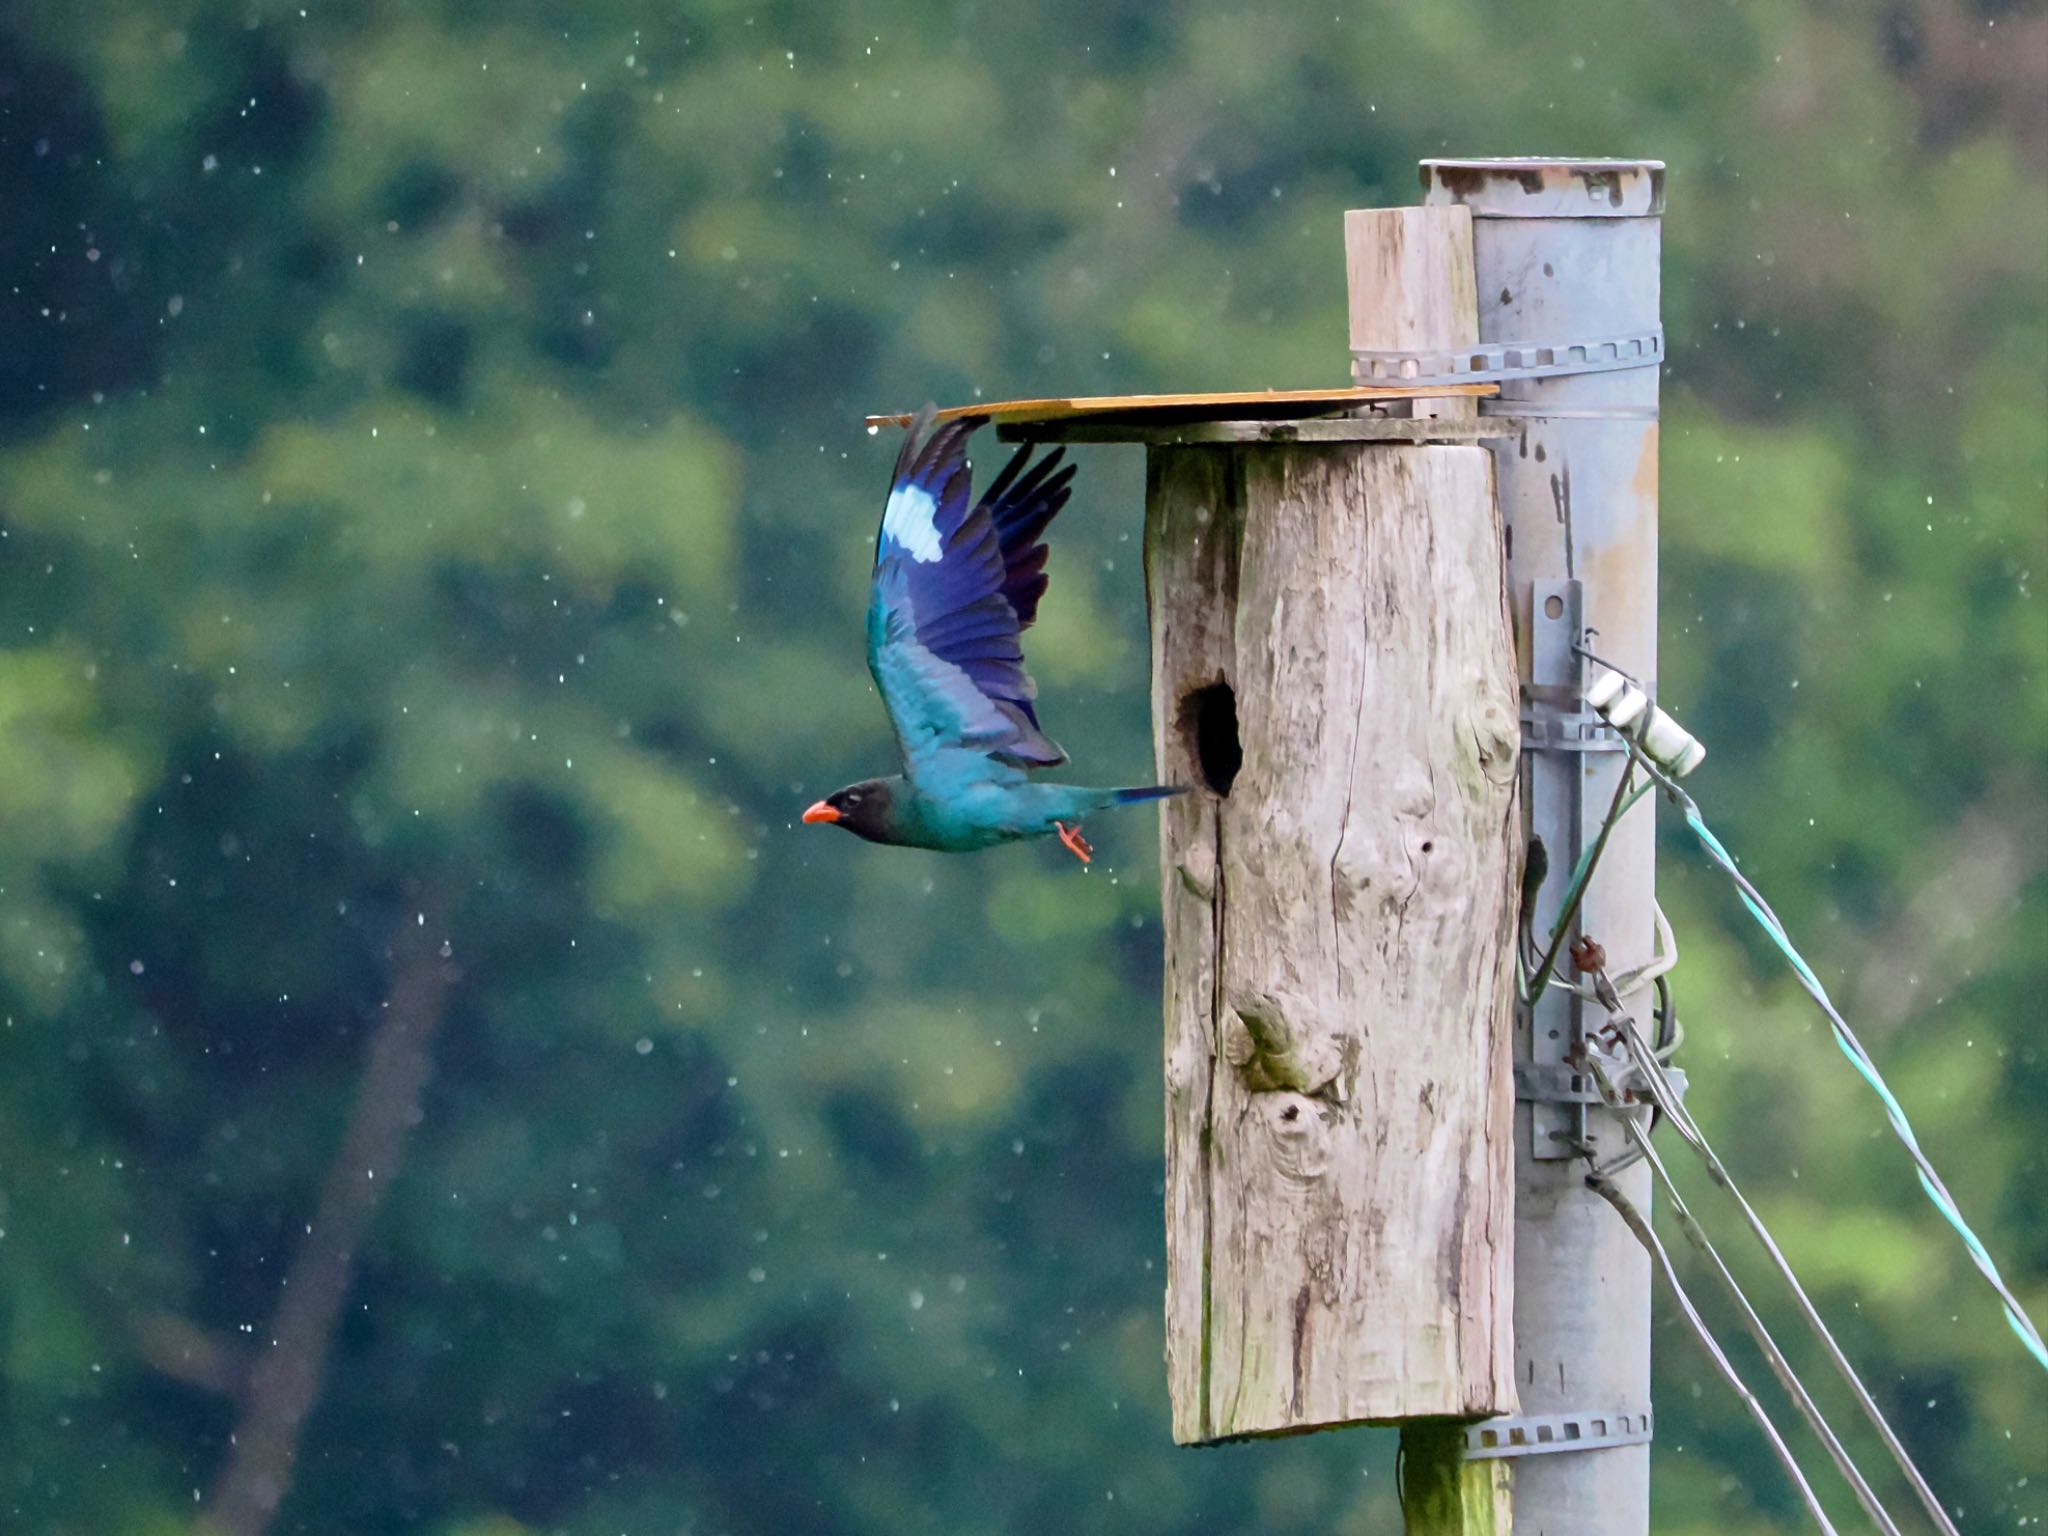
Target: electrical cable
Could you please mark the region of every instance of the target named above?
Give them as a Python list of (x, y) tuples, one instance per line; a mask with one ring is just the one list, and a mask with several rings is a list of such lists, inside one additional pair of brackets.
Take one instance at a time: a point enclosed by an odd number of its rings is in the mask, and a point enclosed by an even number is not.
[(1667, 1253), (1647, 1221), (1616, 1185), (1600, 1174), (1588, 1174), (1587, 1185), (1611, 1204), (1653, 1259), (1679, 1305), (1680, 1311), (1719, 1371), (1760, 1426), (1776, 1456), (1795, 1485), (1807, 1509), (1825, 1536), (1838, 1536), (1798, 1464), (1759, 1400), (1745, 1385), (1685, 1291)]
[[(1650, 1144), (1648, 1136), (1660, 1119), (1668, 1119), (1706, 1164), (1711, 1177), (1730, 1194), (1794, 1295), (1803, 1316), (1942, 1535), (1956, 1536), (1956, 1528), (1820, 1316), (1777, 1245), (1684, 1106), (1663, 1068), (1684, 1038), (1664, 976), (1672, 966), (1653, 963), (1625, 979), (1631, 990), (1652, 976), (1657, 983), (1657, 1040), (1653, 1048), (1619, 1004), (1618, 985), (1596, 973), (1596, 988), (1627, 1041), (1637, 1069), (1649, 1086), (1652, 1112), (1646, 1127), (1624, 1114), (1624, 1127), (1670, 1193), (1687, 1234), (1702, 1246), (1737, 1295), (1757, 1332), (1762, 1326), (1682, 1200)], [(1744, 905), (1782, 953), (1831, 1024), (1837, 1044), (1883, 1103), (1895, 1134), (1911, 1153), (1924, 1191), (1960, 1237), (2004, 1304), (2007, 1322), (2037, 1362), (2048, 1366), (2040, 1335), (2005, 1284), (1987, 1250), (1968, 1225), (1920, 1146), (1901, 1106), (1811, 968), (1792, 944), (1784, 925), (1707, 825), (1696, 803), (1674, 780), (1685, 766), (1666, 772), (1628, 731), (1617, 731), (1633, 762), (1648, 775), (1648, 783), (1665, 789), (1702, 845), (1733, 882)], [(1814, 1410), (1807, 1415), (1870, 1514), (1889, 1530), (1889, 1520)], [(1766, 1336), (1757, 1334), (1782, 1381), (1809, 1410), (1812, 1404)], [(1581, 647), (1574, 648), (1611, 671), (1622, 671)], [(1670, 931), (1659, 909), (1659, 939), (1666, 940)], [(1611, 1090), (1596, 1061), (1593, 1067), (1605, 1090)]]
[(1656, 936), (1656, 947), (1652, 960), (1623, 974), (1613, 984), (1618, 996), (1628, 997), (1651, 982), (1659, 982), (1676, 967), (1679, 957), (1678, 945), (1670, 924), (1660, 905), (1653, 900), (1652, 905)]
[(1580, 856), (1566, 889), (1548, 948), (1528, 984), (1526, 1000), (1532, 1004), (1542, 996), (1593, 872), (1615, 827), (1630, 808), (1653, 787), (1649, 781), (1633, 788), (1634, 772), (1624, 771), (1619, 778), (1613, 800), (1593, 842)]
[(1735, 885), (1741, 901), (1782, 954), (1832, 1026), (1836, 1044), (1881, 1101), (1894, 1134), (1911, 1156), (1922, 1187), (1939, 1213), (1957, 1233), (1979, 1270), (2001, 1299), (2009, 1327), (2040, 1366), (2048, 1371), (2048, 1345), (2007, 1285), (1987, 1249), (1968, 1223), (1922, 1148), (1903, 1109), (1809, 964), (1792, 944), (1784, 926), (1704, 820), (1695, 801), (1624, 736), (1633, 760), (1669, 795), (1699, 842)]
[(1655, 1010), (1657, 1029), (1655, 1056), (1659, 1062), (1668, 1065), (1682, 1046), (1685, 1036), (1683, 1025), (1677, 1014), (1668, 979), (1661, 976), (1656, 979), (1658, 1001)]
[(1700, 1157), (1712, 1180), (1731, 1196), (1797, 1303), (1799, 1311), (1937, 1528), (1946, 1536), (1958, 1536), (1955, 1525), (1819, 1313), (1775, 1239), (1733, 1179), (1664, 1072), (1659, 1053), (1644, 1040), (1633, 1019), (1623, 1015), (1620, 1032), (1661, 1116)]
[[(1621, 1124), (1667, 1194), (1673, 1212), (1687, 1238), (1706, 1256), (1737, 1306), (1748, 1332), (1762, 1351), (1772, 1371), (1855, 1494), (1859, 1503), (1884, 1536), (1901, 1536), (1897, 1526), (1823, 1414), (1805, 1384), (1780, 1349), (1745, 1292), (1692, 1213), (1655, 1150), (1649, 1134), (1633, 1115), (1621, 1115)], [(1588, 1064), (1603, 1094), (1615, 1108), (1623, 1105), (1597, 1054), (1588, 1056)], [(1615, 1016), (1633, 1033), (1634, 1022), (1625, 1015)], [(1638, 1056), (1638, 1070), (1649, 1072)]]

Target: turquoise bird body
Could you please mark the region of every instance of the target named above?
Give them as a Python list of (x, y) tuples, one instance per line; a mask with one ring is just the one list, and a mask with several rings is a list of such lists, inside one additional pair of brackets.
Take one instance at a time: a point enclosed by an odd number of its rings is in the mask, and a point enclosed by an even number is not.
[(1093, 851), (1079, 830), (1082, 818), (1099, 809), (1180, 793), (1173, 787), (1098, 788), (1038, 781), (1031, 774), (1066, 762), (1066, 753), (1042, 732), (1035, 707), (1036, 687), (1025, 668), (1020, 641), (1047, 586), (1045, 529), (1068, 499), (1073, 470), (1058, 451), (1033, 463), (1030, 445), (1022, 448), (975, 502), (965, 443), (986, 417), (968, 416), (935, 427), (929, 405), (911, 424), (898, 457), (878, 537), (866, 626), (869, 666), (898, 739), (903, 772), (847, 786), (806, 809), (804, 822), (836, 824), (872, 842), (948, 851), (968, 851), (1053, 834), (1085, 864)]

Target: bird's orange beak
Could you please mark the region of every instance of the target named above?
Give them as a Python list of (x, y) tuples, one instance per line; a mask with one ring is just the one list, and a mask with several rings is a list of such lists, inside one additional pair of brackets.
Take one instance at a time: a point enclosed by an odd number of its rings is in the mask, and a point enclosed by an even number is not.
[(807, 824), (822, 823), (837, 823), (841, 818), (840, 811), (825, 801), (821, 800), (808, 807), (802, 815), (802, 821)]

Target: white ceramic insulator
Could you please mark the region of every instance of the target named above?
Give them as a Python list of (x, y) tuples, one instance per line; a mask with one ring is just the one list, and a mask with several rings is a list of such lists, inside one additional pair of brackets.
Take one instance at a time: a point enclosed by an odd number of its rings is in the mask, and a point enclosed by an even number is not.
[(1645, 753), (1675, 777), (1684, 777), (1699, 766), (1706, 754), (1705, 746), (1660, 708), (1653, 710), (1640, 738)]
[(1602, 668), (1587, 687), (1586, 696), (1587, 704), (1606, 717), (1611, 705), (1630, 685), (1620, 673)]
[(1650, 704), (1645, 692), (1616, 672), (1603, 670), (1586, 690), (1587, 702), (1605, 719), (1618, 730), (1627, 731)]
[(1587, 688), (1586, 700), (1611, 726), (1636, 740), (1649, 758), (1675, 777), (1683, 777), (1698, 767), (1706, 755), (1706, 748), (1661, 708), (1653, 706), (1646, 692), (1617, 672), (1602, 669)]
[(1651, 704), (1647, 694), (1632, 685), (1624, 687), (1619, 696), (1605, 713), (1608, 720), (1615, 728), (1626, 732), (1634, 729)]

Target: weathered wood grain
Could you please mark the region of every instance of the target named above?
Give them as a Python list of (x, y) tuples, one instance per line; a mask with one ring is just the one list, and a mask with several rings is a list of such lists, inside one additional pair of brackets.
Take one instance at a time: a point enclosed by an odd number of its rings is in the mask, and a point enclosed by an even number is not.
[[(1447, 350), (1478, 343), (1478, 312), (1470, 210), (1462, 205), (1351, 210), (1344, 215), (1350, 346), (1355, 349), (1406, 352)], [(1411, 415), (1467, 422), (1477, 417), (1473, 398), (1440, 396), (1415, 400)]]
[(1168, 1354), (1177, 1439), (1202, 1441), (1361, 1421), (1511, 1412), (1511, 938), (1518, 872), (1515, 685), (1490, 458), (1482, 448), (1334, 445), (1151, 450), (1147, 545), (1160, 773), (1173, 781), (1201, 782), (1186, 700), (1219, 679), (1233, 688), (1243, 765), (1227, 797), (1208, 791), (1168, 806), (1163, 832), (1167, 956)]
[(1149, 452), (1145, 562), (1151, 629), (1155, 749), (1161, 782), (1204, 786), (1195, 793), (1162, 803), (1162, 915), (1166, 938), (1166, 1127), (1168, 1272), (1167, 1361), (1175, 1440), (1187, 1444), (1207, 1438), (1210, 1098), (1216, 1064), (1216, 977), (1220, 798), (1205, 787), (1196, 741), (1201, 689), (1225, 684), (1233, 669), (1232, 632), (1243, 511), (1240, 467), (1232, 454), (1212, 451)]

